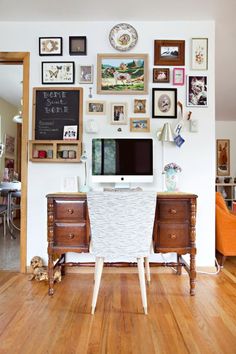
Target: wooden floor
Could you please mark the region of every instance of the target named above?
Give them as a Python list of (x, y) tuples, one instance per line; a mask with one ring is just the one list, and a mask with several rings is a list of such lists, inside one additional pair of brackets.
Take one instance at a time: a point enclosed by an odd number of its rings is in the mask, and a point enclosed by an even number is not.
[(141, 299), (137, 274), (119, 273), (113, 274), (108, 272), (103, 274), (96, 312), (94, 316), (90, 315), (90, 309), (93, 285), (93, 274), (67, 274), (61, 283), (55, 285), (55, 295), (50, 298), (47, 294), (47, 284), (28, 280), (28, 276), (17, 273), (0, 271), (0, 354), (71, 354), (75, 353), (84, 354), (106, 353), (111, 354), (128, 354), (177, 353), (184, 354), (207, 353), (232, 354), (236, 353), (236, 257), (228, 261), (223, 271), (218, 275), (198, 275), (195, 297), (189, 296), (189, 283), (187, 274), (177, 276), (170, 268), (152, 269), (152, 282), (147, 291), (148, 295), (149, 314), (145, 316), (142, 312)]

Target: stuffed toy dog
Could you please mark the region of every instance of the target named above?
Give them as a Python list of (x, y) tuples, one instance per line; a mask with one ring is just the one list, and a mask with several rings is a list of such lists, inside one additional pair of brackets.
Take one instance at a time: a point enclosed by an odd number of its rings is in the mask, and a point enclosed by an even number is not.
[[(38, 256), (34, 256), (30, 262), (31, 266), (30, 266), (32, 274), (29, 276), (29, 280), (33, 280), (34, 278), (37, 282), (38, 281), (48, 280), (48, 276), (47, 267), (45, 266), (43, 266), (43, 262), (42, 258)], [(54, 281), (59, 282), (61, 281), (61, 267), (59, 266), (54, 269)]]

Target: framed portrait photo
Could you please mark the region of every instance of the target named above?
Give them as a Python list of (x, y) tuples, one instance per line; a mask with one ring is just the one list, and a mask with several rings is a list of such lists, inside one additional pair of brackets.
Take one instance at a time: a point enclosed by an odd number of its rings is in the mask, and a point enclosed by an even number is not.
[(208, 68), (208, 38), (192, 38), (192, 61), (191, 66), (192, 70), (207, 70)]
[(216, 175), (219, 176), (230, 176), (230, 140), (228, 139), (217, 139), (216, 142), (216, 155), (217, 153), (216, 160)]
[(79, 65), (79, 83), (84, 84), (89, 84), (93, 83), (93, 65)]
[(42, 56), (62, 56), (62, 37), (39, 37), (39, 55)]
[(130, 118), (130, 131), (133, 132), (150, 132), (150, 118)]
[(106, 103), (107, 102), (103, 101), (96, 100), (86, 101), (86, 113), (90, 115), (104, 115), (106, 112)]
[(74, 82), (74, 62), (42, 62), (42, 84), (73, 84)]
[(208, 91), (207, 87), (208, 83), (207, 80), (207, 76), (187, 76), (187, 106), (196, 107), (207, 107), (208, 105)]
[(177, 89), (175, 88), (164, 88), (166, 89), (158, 88), (153, 88), (152, 91), (152, 117), (155, 118), (177, 118)]
[(87, 40), (86, 36), (70, 36), (69, 39), (69, 54), (72, 55), (87, 55)]
[(185, 69), (183, 68), (174, 68), (173, 71), (173, 85), (180, 85), (178, 86), (184, 85), (185, 81)]
[(147, 94), (148, 90), (148, 54), (137, 54), (98, 54), (97, 59), (97, 94), (103, 94)]
[(184, 66), (185, 64), (185, 41), (183, 40), (155, 40), (154, 43), (154, 65), (158, 65), (179, 66)]
[(153, 71), (153, 83), (169, 83), (170, 81), (170, 72), (169, 68), (154, 68)]
[(146, 113), (146, 104), (147, 100), (145, 99), (134, 99), (134, 113)]
[(111, 103), (111, 124), (121, 125), (126, 124), (127, 124), (127, 103)]

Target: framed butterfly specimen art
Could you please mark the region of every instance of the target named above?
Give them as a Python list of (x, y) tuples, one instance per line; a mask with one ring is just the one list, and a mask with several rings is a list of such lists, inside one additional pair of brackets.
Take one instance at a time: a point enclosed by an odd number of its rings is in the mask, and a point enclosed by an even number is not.
[(75, 63), (73, 62), (42, 62), (42, 84), (73, 84), (75, 79)]

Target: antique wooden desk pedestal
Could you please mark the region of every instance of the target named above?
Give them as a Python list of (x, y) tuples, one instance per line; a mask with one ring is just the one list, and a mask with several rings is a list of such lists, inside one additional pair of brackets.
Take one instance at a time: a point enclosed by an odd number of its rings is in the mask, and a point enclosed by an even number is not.
[[(177, 274), (180, 275), (182, 266), (187, 270), (190, 280), (190, 294), (194, 296), (195, 290), (195, 281), (196, 277), (195, 260), (196, 251), (195, 240), (196, 206), (196, 202), (197, 196), (193, 194), (181, 193), (157, 193), (157, 203), (153, 234), (154, 248), (155, 253), (166, 253), (173, 252), (177, 253), (177, 262), (163, 263), (177, 268)], [(86, 194), (78, 193), (57, 193), (47, 195), (48, 213), (48, 265), (49, 287), (49, 295), (53, 295), (53, 270), (57, 265), (61, 265), (63, 272), (66, 265), (78, 265), (78, 263), (66, 263), (65, 254), (68, 252), (89, 252), (90, 228), (88, 215)], [(185, 254), (190, 254), (190, 267), (181, 256)], [(54, 258), (58, 258), (58, 262), (54, 265)], [(159, 265), (162, 263), (155, 263)]]

